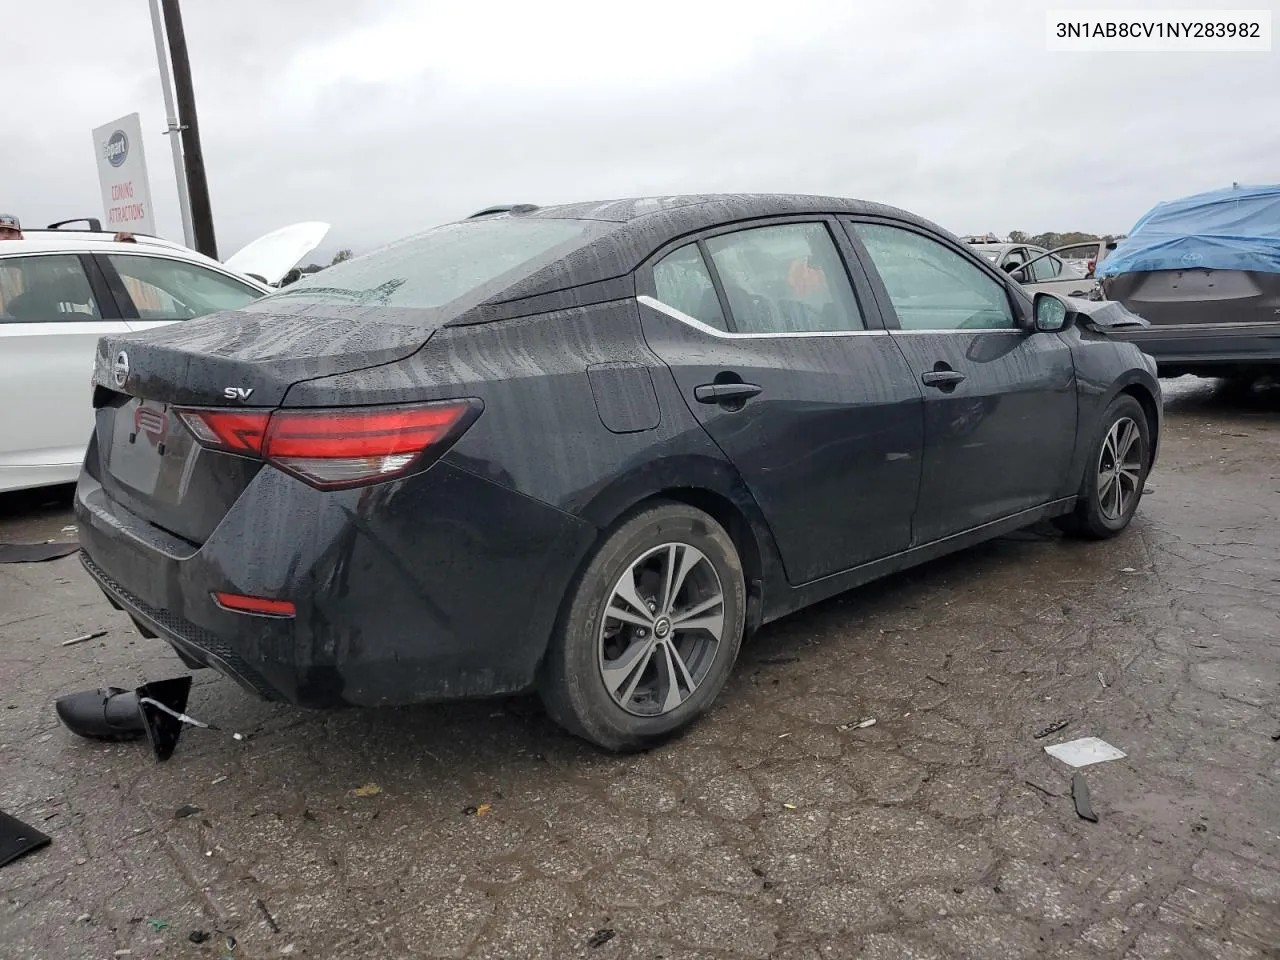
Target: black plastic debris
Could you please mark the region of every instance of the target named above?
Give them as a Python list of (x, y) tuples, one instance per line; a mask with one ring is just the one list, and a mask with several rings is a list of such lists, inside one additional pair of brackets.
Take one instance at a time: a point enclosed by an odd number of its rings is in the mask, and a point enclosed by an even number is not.
[(1072, 722), (1072, 718), (1064, 718), (1049, 725), (1037, 733), (1033, 735), (1033, 739), (1042, 739), (1065, 728)]
[(146, 735), (152, 746), (158, 761), (163, 762), (171, 757), (186, 722), (194, 722), (184, 714), (192, 683), (190, 675), (167, 680), (155, 681), (141, 686), (136, 690), (145, 726)]
[(280, 933), (280, 928), (276, 920), (262, 899), (258, 898), (253, 903), (263, 917), (266, 923), (273, 933)]
[(196, 929), (190, 932), (187, 939), (192, 943), (199, 944), (206, 942), (211, 938), (211, 934), (205, 931)]
[(191, 805), (183, 805), (176, 810), (174, 814), (174, 819), (184, 819), (202, 811), (202, 808)]
[[(130, 740), (145, 736), (153, 747), (157, 760), (162, 762), (170, 758), (186, 724), (215, 731), (220, 728), (188, 716), (185, 711), (192, 683), (190, 675), (143, 684), (133, 691), (112, 687), (69, 694), (57, 699), (55, 707), (60, 720), (71, 731), (86, 738), (104, 740)], [(245, 738), (237, 733), (232, 736), (239, 741)]]
[(1035, 782), (1030, 780), (1024, 780), (1025, 784), (1030, 787), (1048, 797), (1054, 798), (1060, 795)]
[(51, 837), (5, 813), (0, 810), (0, 868), (51, 843)]
[(1080, 818), (1090, 822), (1098, 823), (1098, 817), (1092, 807), (1088, 786), (1082, 774), (1077, 773), (1072, 776), (1071, 784), (1072, 790), (1072, 796), (1077, 814)]
[(591, 935), (587, 941), (588, 946), (592, 948), (598, 948), (604, 945), (616, 937), (616, 931), (611, 928), (601, 928)]
[(113, 741), (135, 740), (145, 736), (145, 725), (139, 706), (137, 693), (117, 687), (106, 687), (95, 690), (87, 690), (65, 695), (55, 700), (55, 710), (62, 724), (77, 735), (90, 739)]
[(80, 551), (79, 541), (53, 542), (34, 544), (0, 543), (0, 564), (43, 562), (64, 557)]

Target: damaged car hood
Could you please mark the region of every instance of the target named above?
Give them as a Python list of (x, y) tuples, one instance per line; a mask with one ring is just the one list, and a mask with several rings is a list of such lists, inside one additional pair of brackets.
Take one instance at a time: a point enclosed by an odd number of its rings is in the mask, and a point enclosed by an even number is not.
[(330, 229), (330, 224), (323, 222), (301, 222), (277, 229), (251, 242), (224, 261), (224, 266), (240, 274), (257, 277), (269, 285), (277, 285), (301, 259), (317, 247)]

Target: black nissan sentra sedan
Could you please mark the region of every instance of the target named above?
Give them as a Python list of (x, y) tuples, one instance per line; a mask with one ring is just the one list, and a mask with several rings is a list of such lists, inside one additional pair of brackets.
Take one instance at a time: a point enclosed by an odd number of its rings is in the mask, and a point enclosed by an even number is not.
[(721, 693), (745, 633), (801, 607), (897, 570), (1048, 518), (1082, 537), (1111, 537), (1130, 523), (1154, 459), (1163, 413), (1153, 362), (1132, 345), (1109, 339), (1104, 315), (1124, 308), (1027, 294), (949, 233), (906, 212), (866, 202), (801, 196), (690, 196), (499, 210), (433, 229), (311, 276), (241, 309), (99, 343), (94, 380), (96, 428), (75, 498), (87, 570), (145, 634), (165, 638), (189, 666), (212, 666), (262, 697), (315, 707), (388, 705), (538, 689), (553, 717), (572, 732), (610, 749), (640, 748), (691, 724)]

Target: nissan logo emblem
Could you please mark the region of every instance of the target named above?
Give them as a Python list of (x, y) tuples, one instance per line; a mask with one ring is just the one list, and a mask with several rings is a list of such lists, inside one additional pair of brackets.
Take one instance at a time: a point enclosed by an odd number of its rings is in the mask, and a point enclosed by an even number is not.
[(130, 368), (128, 354), (122, 350), (115, 358), (112, 368), (114, 380), (117, 387), (123, 387), (128, 379)]

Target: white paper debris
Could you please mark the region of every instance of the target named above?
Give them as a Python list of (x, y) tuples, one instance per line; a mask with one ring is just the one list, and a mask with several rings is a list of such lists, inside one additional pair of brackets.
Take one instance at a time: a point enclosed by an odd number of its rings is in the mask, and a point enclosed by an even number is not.
[(876, 725), (877, 719), (869, 717), (856, 722), (852, 722), (838, 725), (837, 729), (841, 731), (846, 731), (854, 729), (864, 729)]
[(1116, 747), (1097, 737), (1085, 737), (1073, 741), (1045, 746), (1045, 752), (1073, 767), (1082, 767), (1102, 762), (1125, 758), (1127, 755)]

